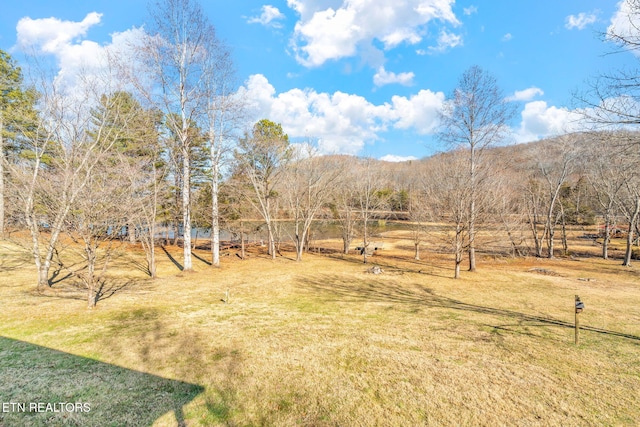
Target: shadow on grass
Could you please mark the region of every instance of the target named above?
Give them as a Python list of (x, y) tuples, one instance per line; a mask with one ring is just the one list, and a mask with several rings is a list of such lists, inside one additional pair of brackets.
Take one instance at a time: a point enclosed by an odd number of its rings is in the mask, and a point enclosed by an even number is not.
[[(521, 323), (526, 322), (539, 323), (543, 325), (572, 328), (576, 327), (573, 323), (547, 316), (537, 316), (516, 311), (465, 303), (465, 302), (447, 297), (438, 295), (432, 290), (424, 286), (418, 285), (411, 289), (379, 279), (370, 279), (365, 283), (345, 283), (344, 278), (336, 275), (317, 275), (302, 279), (304, 284), (316, 290), (334, 295), (342, 300), (388, 302), (411, 304), (427, 307), (444, 308), (493, 315), (515, 319)], [(640, 336), (583, 325), (579, 329), (587, 331), (624, 338), (640, 342)]]
[[(164, 378), (146, 373), (128, 369), (13, 339), (0, 337), (0, 379), (0, 401), (4, 403), (12, 402), (24, 404), (22, 408), (15, 405), (8, 411), (0, 411), (0, 425), (40, 426), (47, 425), (86, 426), (149, 426), (166, 413), (172, 412), (178, 426), (185, 425), (183, 407), (205, 390), (202, 386)], [(39, 410), (31, 405), (43, 404)]]
[(173, 264), (181, 271), (185, 270), (184, 269), (184, 267), (168, 252), (164, 246), (161, 246), (161, 248)]
[[(86, 301), (88, 297), (87, 288), (80, 280), (66, 282), (53, 288), (47, 288), (39, 290), (33, 293), (34, 296), (46, 298), (56, 298)], [(98, 280), (95, 291), (96, 304), (111, 297), (120, 292), (133, 287), (140, 283), (134, 280), (127, 279), (103, 278)]]
[(19, 251), (9, 247), (5, 246), (0, 246), (3, 254), (0, 260), (0, 272), (4, 272), (15, 271), (20, 269), (24, 266), (30, 263), (32, 260), (25, 251)]
[(206, 383), (206, 389), (191, 417), (197, 418), (201, 425), (236, 425), (233, 420), (237, 413), (242, 412), (243, 404), (238, 395), (237, 383), (242, 382), (243, 362), (242, 352), (234, 348), (212, 343), (210, 337), (205, 333), (187, 328), (176, 328), (173, 317), (167, 318), (165, 312), (153, 307), (142, 307), (122, 312), (108, 325), (102, 336), (102, 345), (109, 350), (112, 357), (132, 359), (136, 365), (152, 367), (170, 367), (173, 376), (195, 383)]
[[(453, 268), (444, 267), (439, 265), (422, 260), (416, 260), (411, 258), (384, 254), (377, 254), (367, 257), (367, 263), (365, 264), (361, 255), (355, 255), (352, 253), (346, 255), (340, 252), (327, 255), (328, 258), (348, 262), (355, 264), (369, 267), (374, 266), (378, 266), (388, 271), (393, 271), (402, 272), (423, 274), (436, 277), (447, 278), (452, 277)], [(398, 261), (412, 266), (399, 266)], [(442, 270), (437, 273), (436, 270)]]
[(203, 258), (199, 256), (194, 252), (192, 252), (192, 256), (199, 260), (200, 261), (210, 266), (212, 266), (212, 262), (208, 261)]

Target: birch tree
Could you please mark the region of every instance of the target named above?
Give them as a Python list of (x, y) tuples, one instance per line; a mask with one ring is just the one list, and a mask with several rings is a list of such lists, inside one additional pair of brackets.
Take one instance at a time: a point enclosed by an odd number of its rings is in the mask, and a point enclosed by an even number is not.
[(212, 266), (220, 266), (220, 209), (219, 205), (222, 168), (225, 157), (229, 151), (234, 131), (238, 126), (243, 113), (243, 102), (234, 92), (235, 88), (235, 72), (231, 58), (230, 53), (222, 43), (219, 43), (207, 62), (206, 87), (208, 92), (207, 115), (207, 140), (209, 147), (209, 158), (211, 170), (211, 238)]
[(183, 244), (183, 269), (187, 271), (192, 270), (191, 239), (191, 149), (194, 137), (193, 125), (202, 121), (203, 112), (207, 112), (207, 104), (209, 100), (207, 88), (208, 76), (211, 70), (208, 64), (218, 45), (214, 28), (207, 19), (198, 3), (193, 0), (160, 0), (150, 8), (153, 21), (150, 34), (144, 41), (143, 55), (147, 68), (151, 73), (151, 80), (158, 86), (144, 92), (157, 108), (164, 112), (168, 125), (178, 138), (182, 162), (182, 181), (181, 185)]

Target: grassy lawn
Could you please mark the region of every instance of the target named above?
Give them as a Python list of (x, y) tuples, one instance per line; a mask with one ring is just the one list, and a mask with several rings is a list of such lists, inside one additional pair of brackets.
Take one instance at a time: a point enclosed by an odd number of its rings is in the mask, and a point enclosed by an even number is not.
[[(305, 254), (303, 263), (286, 256), (272, 261), (256, 249), (245, 262), (230, 254), (216, 270), (196, 258), (194, 273), (184, 273), (160, 250), (159, 280), (151, 281), (132, 265), (142, 262), (142, 254), (130, 250), (115, 261), (110, 282), (113, 293), (88, 311), (82, 290), (73, 287), (73, 279), (63, 280), (42, 294), (35, 293), (34, 269), (27, 254), (9, 242), (0, 242), (0, 402), (82, 402), (90, 405), (90, 412), (0, 412), (0, 426), (58, 425), (101, 426), (141, 425), (318, 426), (482, 425), (561, 426), (640, 425), (640, 269), (621, 267), (619, 261), (582, 256), (559, 259), (480, 257), (479, 272), (453, 280), (451, 257), (423, 250), (423, 261), (412, 261), (411, 243), (399, 232), (385, 237), (385, 248), (365, 266), (357, 256)], [(574, 345), (574, 297), (578, 293), (585, 303), (579, 346)], [(372, 265), (379, 265), (385, 272), (376, 276), (365, 271)], [(180, 248), (167, 248), (176, 260), (181, 260)], [(220, 301), (229, 289), (230, 303)], [(197, 251), (199, 258), (208, 259), (206, 251)], [(585, 246), (583, 253), (598, 250)]]

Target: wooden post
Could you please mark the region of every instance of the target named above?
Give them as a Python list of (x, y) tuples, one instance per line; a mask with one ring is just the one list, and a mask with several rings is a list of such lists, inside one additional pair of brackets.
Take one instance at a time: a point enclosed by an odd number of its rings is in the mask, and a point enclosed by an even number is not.
[(575, 308), (574, 306), (575, 314), (575, 345), (579, 345), (579, 310), (577, 306), (580, 301), (580, 297), (577, 295), (575, 295)]

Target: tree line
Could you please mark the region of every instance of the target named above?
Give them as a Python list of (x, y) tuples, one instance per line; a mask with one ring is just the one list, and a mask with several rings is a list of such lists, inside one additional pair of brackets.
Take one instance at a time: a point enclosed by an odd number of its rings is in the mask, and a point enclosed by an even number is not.
[(585, 111), (592, 123), (626, 125), (617, 129), (569, 134), (535, 143), (504, 147), (514, 110), (491, 75), (476, 65), (464, 72), (444, 106), (438, 138), (450, 149), (420, 161), (394, 164), (349, 156), (321, 156), (311, 142), (292, 144), (281, 125), (264, 118), (243, 131), (246, 120), (243, 100), (238, 98), (231, 54), (196, 2), (189, 0), (162, 0), (153, 7), (148, 33), (136, 46), (136, 61), (126, 61), (115, 52), (106, 55), (104, 75), (82, 75), (82, 84), (69, 91), (57, 79), (39, 78), (25, 83), (22, 68), (5, 52), (0, 52), (0, 236), (17, 235), (33, 257), (39, 290), (65, 277), (76, 277), (86, 286), (88, 306), (96, 305), (109, 265), (123, 237), (144, 247), (148, 276), (156, 277), (156, 246), (161, 240), (160, 228), (173, 230), (163, 238), (183, 247), (182, 269), (192, 270), (193, 226), (211, 229), (211, 266), (220, 265), (221, 228), (236, 234), (242, 258), (249, 225), (258, 218), (266, 230), (268, 255), (275, 258), (284, 239), (290, 241), (300, 262), (319, 218), (333, 221), (340, 231), (343, 253), (349, 253), (356, 239), (364, 263), (371, 253), (371, 224), (378, 219), (401, 217), (407, 221), (415, 249), (413, 257), (418, 260), (431, 232), (454, 257), (454, 277), (458, 278), (465, 257), (474, 272), (480, 235), (498, 231), (508, 238), (512, 256), (552, 256), (568, 252), (567, 226), (601, 224), (602, 257), (609, 257), (610, 238), (623, 227), (627, 239), (623, 265), (630, 265), (640, 222), (639, 135), (628, 127), (630, 117), (640, 118), (638, 111), (598, 98), (621, 83), (615, 76), (599, 81), (582, 95), (592, 103)]

